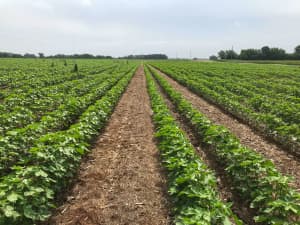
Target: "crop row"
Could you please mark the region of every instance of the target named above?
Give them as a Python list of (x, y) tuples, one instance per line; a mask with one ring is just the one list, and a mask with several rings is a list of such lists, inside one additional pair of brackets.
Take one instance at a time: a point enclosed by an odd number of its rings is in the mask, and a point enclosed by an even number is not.
[(178, 92), (173, 89), (169, 83), (154, 70), (150, 70), (169, 97), (181, 115), (187, 119), (193, 127), (202, 141), (215, 156), (220, 165), (223, 165), (227, 175), (231, 182), (236, 193), (256, 211), (255, 221), (265, 224), (276, 225), (300, 224), (300, 194), (289, 186), (289, 178), (284, 176), (277, 171), (273, 163), (251, 149), (242, 146), (237, 138), (233, 135), (224, 127), (219, 125), (215, 125), (196, 109)]
[(145, 71), (146, 75), (148, 91), (150, 96), (153, 113), (153, 118), (156, 128), (155, 135), (159, 143), (158, 146), (164, 167), (167, 169), (168, 183), (169, 193), (174, 205), (175, 223), (179, 225), (182, 224), (205, 225), (232, 224), (230, 218), (235, 220), (236, 224), (242, 224), (232, 212), (228, 203), (225, 203), (220, 200), (217, 189), (217, 180), (213, 173), (204, 163), (195, 152), (194, 148), (183, 132), (178, 126), (175, 120), (170, 113), (168, 108), (158, 90), (147, 68)]
[[(117, 72), (120, 69), (107, 69), (107, 68), (90, 75), (90, 72), (83, 76), (72, 80), (68, 80), (68, 75), (65, 75), (64, 81), (57, 84), (44, 87), (23, 89), (17, 89), (7, 95), (0, 105), (0, 134), (3, 135), (7, 131), (16, 128), (20, 128), (25, 126), (40, 119), (44, 113), (52, 111), (62, 104), (71, 96), (79, 96), (88, 92), (90, 88), (97, 85), (104, 76), (109, 77), (109, 73), (113, 71)], [(35, 80), (40, 80), (37, 76)], [(123, 66), (123, 70), (127, 68)], [(56, 78), (54, 76), (50, 79)]]
[[(221, 95), (224, 95), (233, 100), (248, 108), (254, 112), (261, 113), (269, 113), (282, 120), (282, 124), (291, 126), (291, 125), (300, 123), (300, 98), (299, 98), (281, 93), (274, 93), (274, 87), (268, 90), (263, 88), (257, 88), (251, 84), (248, 80), (244, 81), (238, 81), (237, 79), (223, 78), (222, 77), (218, 78), (215, 77), (211, 78), (204, 78), (196, 77), (198, 78), (193, 80), (200, 83), (210, 89), (213, 90)], [(291, 102), (295, 102), (292, 105)], [(300, 136), (300, 129), (299, 134)]]
[[(24, 106), (30, 106), (30, 100), (33, 101), (37, 98), (47, 98), (47, 97), (57, 93), (64, 92), (66, 93), (70, 88), (70, 87), (78, 85), (81, 82), (85, 82), (94, 79), (98, 76), (103, 73), (109, 73), (117, 67), (112, 68), (108, 67), (110, 68), (105, 68), (94, 73), (87, 72), (83, 74), (77, 75), (71, 79), (68, 75), (63, 75), (64, 79), (59, 82), (52, 85), (42, 86), (35, 88), (29, 86), (23, 87), (23, 89), (19, 88), (11, 90), (4, 95), (3, 96), (2, 104), (1, 108), (1, 112), (12, 111), (12, 107), (20, 103)], [(36, 80), (40, 79), (37, 76)], [(56, 77), (52, 77), (52, 79)]]
[(42, 221), (48, 218), (54, 206), (55, 195), (65, 187), (70, 181), (76, 171), (82, 157), (88, 150), (88, 147), (100, 130), (105, 124), (113, 111), (114, 107), (133, 76), (132, 71), (124, 76), (120, 81), (99, 100), (82, 114), (78, 121), (67, 130), (46, 134), (38, 139), (30, 150), (30, 157), (26, 166), (16, 166), (10, 174), (2, 178), (0, 184), (0, 224), (32, 224), (36, 221)]
[[(70, 91), (72, 87), (77, 87), (80, 83), (84, 83), (88, 81), (96, 78), (104, 73), (109, 73), (116, 69), (113, 68), (107, 68), (92, 74), (88, 73), (84, 74), (81, 73), (79, 77), (77, 76), (73, 79), (69, 79), (69, 75), (64, 75), (64, 79), (60, 82), (52, 85), (37, 87), (39, 88), (34, 88), (26, 86), (26, 88), (22, 89), (18, 88), (11, 91), (6, 94), (3, 98), (2, 103), (0, 109), (1, 113), (10, 112), (8, 111), (13, 111), (15, 106), (30, 107), (35, 108), (36, 106), (35, 102), (39, 99), (42, 101), (52, 97), (57, 94), (62, 93), (66, 94)], [(36, 80), (40, 79), (37, 76)], [(52, 77), (52, 79), (56, 77)]]
[[(243, 89), (239, 83), (244, 83), (242, 80), (234, 82), (224, 74), (223, 81), (210, 78), (209, 79), (202, 76), (202, 72), (196, 72), (196, 70), (189, 70), (190, 72), (175, 72), (172, 64), (164, 63), (153, 64), (180, 83), (189, 88), (193, 92), (218, 105), (222, 108), (249, 124), (288, 148), (292, 152), (297, 155), (300, 155), (299, 149), (300, 145), (300, 129), (299, 125), (300, 117), (300, 103), (291, 103), (286, 99), (278, 97), (274, 94), (273, 98), (267, 96), (263, 91), (259, 92), (254, 84), (252, 90), (249, 85)], [(295, 101), (299, 102), (299, 98), (293, 97)], [(181, 66), (184, 69), (186, 66), (183, 62)], [(210, 70), (210, 77), (214, 77)], [(244, 82), (251, 84), (249, 80)], [(240, 75), (234, 73), (237, 77)], [(197, 66), (201, 68), (201, 64)], [(268, 82), (266, 78), (264, 82)]]
[[(272, 66), (271, 68), (264, 65), (260, 65), (257, 67), (253, 67), (253, 65), (246, 65), (240, 66), (233, 64), (227, 64), (223, 63), (219, 64), (210, 64), (186, 63), (181, 62), (177, 64), (172, 64), (172, 67), (166, 67), (163, 69), (168, 69), (170, 73), (177, 72), (175, 71), (185, 74), (196, 74), (199, 78), (201, 77), (208, 81), (217, 81), (227, 83), (229, 81), (232, 83), (238, 83), (243, 86), (246, 85), (250, 85), (251, 89), (257, 87), (259, 88), (259, 92), (263, 91), (267, 91), (271, 92), (277, 97), (276, 95), (284, 94), (284, 96), (296, 97), (300, 97), (300, 91), (298, 85), (300, 80), (299, 77), (299, 69), (295, 68), (284, 67), (285, 69)], [(236, 86), (237, 88), (240, 86)]]
[(54, 111), (42, 117), (40, 121), (30, 124), (26, 127), (9, 131), (4, 137), (0, 137), (0, 175), (3, 175), (10, 171), (10, 168), (17, 163), (19, 164), (26, 165), (28, 153), (27, 150), (33, 145), (35, 140), (46, 133), (66, 129), (71, 124), (91, 105), (98, 99), (101, 97), (122, 78), (124, 72), (118, 72), (114, 74), (110, 74), (110, 78), (102, 79), (101, 82), (97, 82), (95, 87), (91, 88), (86, 95), (75, 97), (69, 97), (64, 104), (63, 104)]
[(92, 89), (96, 89), (98, 85), (111, 76), (110, 74), (102, 74), (97, 76), (92, 79), (73, 82), (68, 83), (65, 88), (57, 89), (55, 86), (55, 91), (51, 91), (45, 96), (42, 95), (42, 92), (36, 92), (31, 94), (21, 95), (16, 95), (10, 98), (9, 97), (9, 101), (5, 101), (3, 105), (11, 111), (3, 112), (0, 116), (0, 134), (4, 135), (8, 131), (17, 128), (21, 128), (27, 125), (36, 121), (40, 120), (43, 116), (48, 114), (60, 107), (64, 105), (71, 98), (78, 98), (82, 96), (86, 95), (91, 92)]
[(0, 88), (5, 88), (8, 92), (12, 90), (22, 91), (31, 88), (39, 88), (57, 84), (70, 80), (76, 79), (86, 75), (92, 72), (97, 73), (102, 70), (110, 68), (117, 65), (111, 61), (88, 61), (90, 62), (82, 61), (84, 62), (79, 61), (75, 64), (79, 64), (79, 73), (72, 72), (75, 62), (70, 62), (64, 67), (64, 61), (61, 62), (57, 60), (56, 61), (44, 60), (15, 60), (17, 59), (6, 60), (2, 59), (2, 63), (0, 69)]

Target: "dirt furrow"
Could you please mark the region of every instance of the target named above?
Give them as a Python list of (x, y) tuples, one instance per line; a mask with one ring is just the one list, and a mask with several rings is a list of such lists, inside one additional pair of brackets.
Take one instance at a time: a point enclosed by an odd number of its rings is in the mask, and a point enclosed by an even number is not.
[[(202, 146), (200, 139), (198, 138), (193, 129), (189, 124), (177, 111), (173, 103), (169, 99), (159, 84), (156, 82), (158, 89), (163, 97), (165, 102), (170, 110), (171, 114), (177, 121), (180, 127), (186, 134), (199, 156), (205, 163), (215, 174), (217, 179), (218, 191), (221, 199), (225, 202), (232, 202), (233, 204), (231, 208), (238, 217), (243, 220), (244, 224), (245, 225), (255, 224), (253, 220), (254, 212), (249, 210), (248, 206), (242, 201), (240, 199), (236, 194), (232, 192), (233, 188), (229, 181), (228, 177), (226, 175), (224, 168), (220, 166), (215, 157), (211, 152), (206, 146)], [(230, 221), (234, 224), (234, 221)]]
[(247, 125), (239, 121), (216, 106), (208, 102), (201, 97), (193, 93), (187, 88), (183, 86), (165, 74), (160, 71), (155, 69), (161, 75), (178, 91), (188, 100), (192, 103), (192, 105), (208, 117), (212, 121), (217, 124), (222, 125), (226, 127), (234, 134), (239, 138), (242, 144), (248, 147), (253, 149), (272, 161), (280, 172), (286, 175), (291, 176), (295, 178), (290, 184), (300, 192), (300, 160), (295, 157), (287, 152), (279, 146), (271, 142), (260, 135), (253, 129)]
[(60, 207), (56, 215), (51, 219), (50, 224), (63, 225), (97, 225), (101, 224), (118, 225), (151, 225), (162, 225), (171, 224), (171, 219), (169, 213), (169, 203), (167, 197), (167, 187), (164, 173), (159, 163), (159, 155), (153, 139), (154, 128), (152, 124), (150, 103), (146, 88), (146, 83), (143, 68), (141, 65), (133, 78), (118, 104), (104, 132), (100, 137), (86, 162), (82, 164), (79, 176), (79, 181), (74, 187), (66, 203)]

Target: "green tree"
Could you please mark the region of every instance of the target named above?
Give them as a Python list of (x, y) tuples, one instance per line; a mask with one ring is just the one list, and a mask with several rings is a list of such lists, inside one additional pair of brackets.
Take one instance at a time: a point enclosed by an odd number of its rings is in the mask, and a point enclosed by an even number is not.
[(276, 48), (271, 48), (270, 51), (270, 59), (277, 60), (281, 60), (286, 59), (287, 55), (284, 49)]
[(261, 48), (262, 58), (265, 59), (269, 59), (270, 57), (270, 48), (267, 46), (265, 46)]
[(226, 59), (226, 54), (224, 50), (222, 50), (218, 52), (218, 55), (220, 59)]
[(227, 50), (225, 51), (226, 55), (226, 59), (238, 59), (239, 56), (238, 55), (234, 50)]
[(297, 59), (300, 59), (300, 45), (299, 45), (295, 47), (295, 53), (294, 54)]
[(34, 54), (29, 53), (25, 53), (24, 56), (24, 58), (36, 58), (36, 55)]
[(39, 57), (40, 58), (44, 58), (45, 57), (43, 53), (38, 53)]
[(208, 58), (211, 60), (218, 60), (218, 57), (214, 55), (213, 55)]
[(262, 51), (259, 49), (242, 49), (240, 55), (240, 59), (245, 60), (258, 60), (263, 58), (262, 55)]

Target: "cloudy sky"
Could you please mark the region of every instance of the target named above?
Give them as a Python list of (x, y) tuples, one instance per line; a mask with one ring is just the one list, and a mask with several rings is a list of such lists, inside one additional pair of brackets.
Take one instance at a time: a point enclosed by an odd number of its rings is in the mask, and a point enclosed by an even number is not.
[(237, 52), (242, 48), (259, 48), (264, 45), (277, 46), (292, 52), (294, 47), (300, 43), (300, 0), (185, 0), (37, 0), (0, 0), (0, 51), (7, 51), (19, 53), (29, 52), (33, 53), (42, 52), (49, 54), (63, 53), (67, 54), (76, 53), (87, 53), (120, 56), (131, 54), (164, 53), (172, 57), (190, 57), (207, 57), (221, 49), (229, 49), (232, 45)]

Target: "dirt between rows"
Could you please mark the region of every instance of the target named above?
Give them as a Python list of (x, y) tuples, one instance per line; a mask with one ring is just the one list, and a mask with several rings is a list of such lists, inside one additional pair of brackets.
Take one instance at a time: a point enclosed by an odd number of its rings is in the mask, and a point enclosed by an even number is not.
[[(232, 191), (233, 189), (232, 185), (229, 181), (225, 171), (223, 167), (217, 162), (215, 156), (209, 153), (213, 152), (203, 145), (200, 140), (197, 136), (187, 120), (186, 120), (179, 114), (174, 105), (163, 90), (161, 86), (156, 81), (156, 85), (169, 109), (172, 115), (176, 120), (178, 124), (192, 144), (196, 152), (199, 156), (204, 162), (211, 170), (216, 175), (217, 183), (217, 188), (219, 195), (220, 199), (224, 202), (230, 202), (234, 204), (230, 207), (236, 215), (243, 221), (244, 225), (250, 225), (254, 224), (253, 218), (255, 213), (249, 209), (248, 205), (244, 202)], [(232, 217), (231, 219), (232, 224), (236, 224)]]
[(300, 160), (295, 157), (287, 152), (279, 146), (271, 142), (260, 135), (253, 129), (247, 125), (239, 121), (216, 106), (208, 102), (201, 97), (193, 93), (187, 88), (183, 86), (165, 74), (158, 70), (154, 68), (161, 75), (178, 91), (188, 100), (192, 103), (192, 105), (204, 114), (212, 121), (217, 124), (222, 125), (228, 128), (232, 133), (238, 137), (243, 145), (248, 147), (263, 155), (274, 163), (276, 167), (282, 174), (295, 177), (290, 184), (292, 186), (300, 192)]
[(78, 179), (79, 181), (70, 192), (67, 202), (59, 208), (56, 214), (51, 219), (49, 224), (62, 225), (94, 225), (98, 224), (113, 225), (164, 225), (171, 224), (170, 207), (167, 197), (166, 182), (164, 172), (159, 163), (159, 154), (153, 139), (154, 128), (151, 119), (151, 110), (150, 103), (146, 88), (146, 83), (143, 68), (144, 67), (140, 66), (125, 92), (119, 102), (104, 132), (99, 138), (87, 161), (83, 163), (80, 170)]

